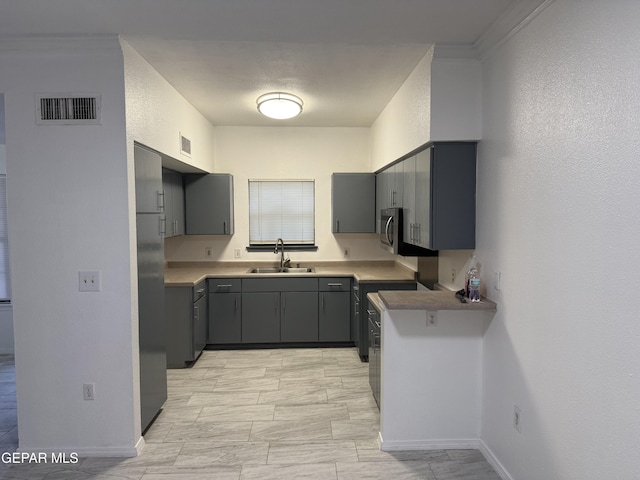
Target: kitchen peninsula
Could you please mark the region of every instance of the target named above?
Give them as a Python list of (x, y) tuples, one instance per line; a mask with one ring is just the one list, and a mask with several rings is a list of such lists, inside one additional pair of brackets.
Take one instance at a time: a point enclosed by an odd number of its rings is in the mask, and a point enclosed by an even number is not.
[(421, 450), (451, 448), (480, 448), (480, 408), (482, 399), (483, 341), (484, 333), (496, 310), (496, 303), (484, 298), (478, 303), (461, 303), (452, 291), (417, 291), (413, 292), (381, 291), (367, 296), (370, 307), (378, 311), (381, 325), (379, 378), (380, 386), (380, 428), (379, 441), (381, 450)]

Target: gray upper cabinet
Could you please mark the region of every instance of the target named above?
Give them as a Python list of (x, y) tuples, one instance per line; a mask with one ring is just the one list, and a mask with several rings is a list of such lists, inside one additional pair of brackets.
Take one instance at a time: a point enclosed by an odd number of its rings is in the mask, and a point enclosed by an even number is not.
[(402, 161), (386, 168), (377, 174), (376, 179), (376, 232), (380, 233), (379, 216), (380, 210), (391, 208), (399, 208), (403, 207), (403, 202), (404, 198), (403, 191), (404, 187), (403, 168)]
[(185, 214), (184, 191), (182, 177), (181, 173), (166, 169), (162, 169), (162, 180), (164, 195), (166, 218), (166, 232), (165, 237), (171, 237), (185, 234)]
[(137, 144), (134, 146), (135, 164), (136, 213), (164, 213), (165, 200), (163, 192), (159, 188), (162, 183), (162, 160), (159, 154)]
[(199, 175), (192, 174), (184, 176), (185, 194), (185, 212), (186, 234), (193, 235), (232, 235), (234, 231), (233, 198), (233, 177), (229, 174), (217, 174)]
[(404, 161), (405, 169), (413, 172), (405, 176), (405, 185), (410, 185), (415, 179), (413, 192), (408, 192), (405, 196), (407, 210), (402, 212), (406, 219), (403, 226), (404, 242), (432, 250), (461, 249), (475, 249), (476, 173), (476, 152), (477, 144), (473, 142), (436, 142)]
[(375, 233), (376, 227), (376, 213), (375, 209), (376, 183), (375, 173), (333, 173), (332, 178), (332, 233)]

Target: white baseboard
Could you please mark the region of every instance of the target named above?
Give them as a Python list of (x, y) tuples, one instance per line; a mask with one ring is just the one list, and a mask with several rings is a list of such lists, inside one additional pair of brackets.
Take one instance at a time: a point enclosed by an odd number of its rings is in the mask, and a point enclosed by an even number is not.
[(484, 441), (480, 440), (480, 444), (479, 449), (489, 464), (493, 467), (496, 472), (501, 478), (503, 480), (513, 480), (513, 479), (491, 450), (485, 443)]
[(59, 448), (19, 448), (15, 451), (22, 453), (35, 454), (36, 456), (40, 454), (47, 454), (49, 457), (52, 454), (65, 454), (68, 456), (76, 453), (78, 458), (93, 457), (136, 457), (138, 454), (137, 446), (132, 448), (124, 447), (95, 447), (89, 448), (79, 447), (75, 448), (71, 447)]
[(381, 434), (379, 434), (378, 442), (381, 450), (386, 451), (426, 450), (459, 449), (480, 449), (480, 439), (440, 439), (418, 440), (394, 441), (384, 441)]

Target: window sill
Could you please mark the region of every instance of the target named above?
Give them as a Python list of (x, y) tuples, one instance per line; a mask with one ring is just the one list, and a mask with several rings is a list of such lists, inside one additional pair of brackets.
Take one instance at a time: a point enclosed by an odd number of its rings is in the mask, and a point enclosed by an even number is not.
[[(285, 244), (284, 247), (285, 252), (296, 251), (318, 251), (317, 245)], [(246, 247), (246, 251), (251, 252), (274, 252), (275, 248), (276, 248), (274, 244), (273, 246), (267, 245), (251, 245)]]

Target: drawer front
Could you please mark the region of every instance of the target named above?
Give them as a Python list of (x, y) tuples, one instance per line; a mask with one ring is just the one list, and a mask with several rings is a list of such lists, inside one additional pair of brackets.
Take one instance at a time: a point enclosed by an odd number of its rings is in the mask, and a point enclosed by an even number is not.
[(343, 291), (349, 292), (351, 288), (351, 279), (348, 277), (329, 277), (325, 278), (319, 278), (319, 291), (334, 291), (336, 292)]
[(242, 280), (242, 292), (273, 292), (292, 291), (296, 292), (305, 291), (318, 291), (318, 278), (300, 277), (287, 278), (275, 277), (269, 278), (261, 278), (257, 279), (251, 278), (246, 278)]
[(195, 302), (200, 298), (207, 294), (207, 289), (206, 280), (199, 283), (193, 287), (193, 299), (192, 297), (193, 302)]
[(208, 291), (211, 293), (236, 293), (241, 292), (241, 279), (237, 278), (210, 278), (208, 281)]

